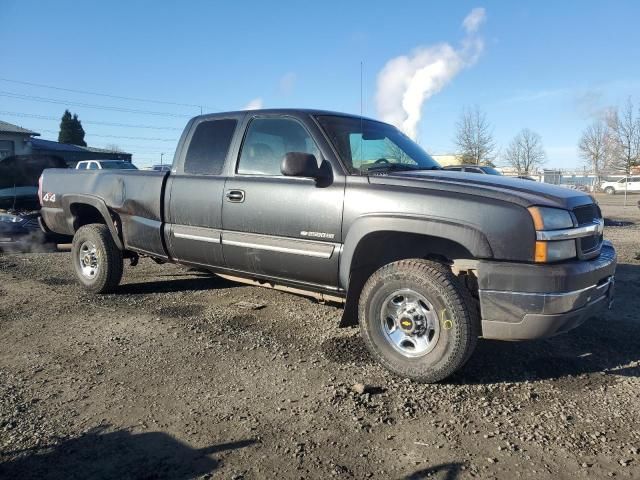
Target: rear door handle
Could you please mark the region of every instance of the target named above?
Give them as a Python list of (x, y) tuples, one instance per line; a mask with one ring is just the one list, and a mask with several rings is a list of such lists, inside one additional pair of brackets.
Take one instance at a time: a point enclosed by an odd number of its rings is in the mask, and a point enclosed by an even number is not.
[(230, 190), (226, 192), (226, 197), (228, 201), (236, 203), (240, 203), (244, 202), (245, 198), (245, 192), (242, 190)]

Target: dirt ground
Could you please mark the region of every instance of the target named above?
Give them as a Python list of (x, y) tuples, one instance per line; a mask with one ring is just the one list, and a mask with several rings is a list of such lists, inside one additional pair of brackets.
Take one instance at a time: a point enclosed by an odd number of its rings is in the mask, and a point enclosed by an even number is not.
[[(68, 253), (0, 255), (0, 478), (79, 479), (300, 478), (517, 479), (640, 478), (640, 211), (635, 205), (640, 196), (630, 197), (629, 207), (622, 207), (623, 197), (598, 197), (608, 218), (637, 224), (607, 227), (606, 234), (619, 250), (616, 307), (567, 335), (530, 343), (481, 342), (467, 366), (450, 380), (436, 385), (421, 385), (393, 377), (369, 359), (356, 329), (338, 329), (339, 309), (304, 298), (265, 289), (242, 286), (176, 266), (160, 266), (147, 259), (127, 271), (117, 295), (95, 296), (84, 292), (74, 281)], [(355, 393), (351, 387), (360, 381), (368, 386), (366, 393)]]

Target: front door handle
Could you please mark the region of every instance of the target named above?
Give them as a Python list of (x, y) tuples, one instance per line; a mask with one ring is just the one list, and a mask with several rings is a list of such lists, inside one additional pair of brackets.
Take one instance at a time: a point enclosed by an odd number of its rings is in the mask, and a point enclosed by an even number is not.
[(236, 203), (240, 203), (244, 202), (245, 198), (245, 192), (242, 190), (230, 190), (226, 192), (226, 197), (228, 201)]

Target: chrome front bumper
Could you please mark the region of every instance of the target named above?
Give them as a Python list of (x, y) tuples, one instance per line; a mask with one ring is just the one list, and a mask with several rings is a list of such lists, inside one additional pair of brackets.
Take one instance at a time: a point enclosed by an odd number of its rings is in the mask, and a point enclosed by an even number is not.
[[(540, 290), (531, 292), (500, 290), (480, 288), (479, 293), (482, 321), (482, 336), (485, 338), (507, 340), (524, 340), (548, 337), (571, 330), (599, 312), (604, 308), (612, 306), (615, 287), (615, 252), (611, 246), (607, 244), (607, 250), (602, 258), (592, 261), (593, 268), (572, 273), (570, 268), (562, 274), (569, 275), (575, 273), (574, 278), (582, 278), (586, 281), (596, 282), (582, 288), (566, 291), (545, 292)], [(549, 270), (539, 269), (526, 273), (546, 274)], [(539, 277), (534, 281), (532, 276), (531, 283), (539, 283)], [(554, 276), (560, 272), (553, 271)]]

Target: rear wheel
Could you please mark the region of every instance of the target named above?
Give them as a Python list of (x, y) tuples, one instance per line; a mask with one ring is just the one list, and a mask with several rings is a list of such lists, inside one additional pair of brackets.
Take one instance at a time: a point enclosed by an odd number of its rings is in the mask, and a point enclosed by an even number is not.
[(113, 291), (120, 282), (123, 272), (123, 255), (116, 245), (107, 226), (102, 224), (92, 224), (81, 227), (74, 235), (72, 247), (72, 262), (76, 276), (84, 288), (95, 293), (108, 293)]
[(467, 289), (463, 287), (447, 267), (436, 262), (415, 259), (395, 262), (382, 267), (369, 278), (362, 291), (359, 303), (359, 317), (361, 334), (371, 354), (386, 368), (396, 374), (422, 382), (437, 382), (449, 376), (464, 365), (475, 348), (480, 329), (478, 313)]
[(606, 187), (605, 189), (605, 193), (609, 195), (614, 195), (616, 192), (614, 188), (612, 187)]

